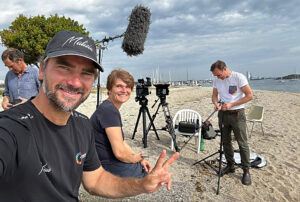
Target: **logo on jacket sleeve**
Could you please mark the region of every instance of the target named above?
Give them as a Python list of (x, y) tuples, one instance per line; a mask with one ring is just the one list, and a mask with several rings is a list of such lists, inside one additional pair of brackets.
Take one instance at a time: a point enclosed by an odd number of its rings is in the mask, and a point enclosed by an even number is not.
[(77, 153), (75, 159), (76, 157), (76, 162), (78, 165), (82, 165), (83, 160), (86, 156), (86, 153), (82, 154), (82, 152), (78, 152), (80, 153)]

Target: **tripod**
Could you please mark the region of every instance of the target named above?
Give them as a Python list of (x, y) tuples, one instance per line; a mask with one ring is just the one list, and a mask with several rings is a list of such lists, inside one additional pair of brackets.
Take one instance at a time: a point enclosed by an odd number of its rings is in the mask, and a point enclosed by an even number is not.
[(148, 104), (148, 99), (144, 96), (140, 97), (136, 97), (136, 100), (139, 100), (139, 104), (141, 105), (135, 126), (133, 134), (132, 139), (134, 139), (137, 129), (141, 114), (143, 115), (143, 137), (142, 142), (143, 140), (144, 148), (148, 147), (147, 146), (147, 135), (149, 131), (149, 130), (146, 129), (146, 112), (147, 114), (150, 122), (150, 126), (152, 126), (156, 135), (156, 136), (159, 141), (159, 137), (158, 135), (152, 119), (147, 106)]
[[(221, 170), (222, 160), (222, 156), (224, 152), (223, 149), (223, 137), (222, 133), (224, 125), (223, 124), (223, 112), (220, 113), (222, 113), (220, 117), (219, 117), (220, 135), (220, 141), (219, 150), (212, 154), (204, 158), (199, 161), (195, 162), (193, 165), (195, 165), (201, 162), (205, 162), (209, 167), (215, 171), (218, 176), (218, 184), (216, 193), (217, 195), (219, 194), (220, 182), (220, 178), (223, 176)], [(215, 168), (209, 164), (206, 160), (207, 159), (217, 154), (218, 154), (219, 154), (219, 165), (218, 169)]]
[[(168, 131), (172, 138), (176, 152), (179, 152), (180, 150), (177, 145), (176, 140), (175, 131), (173, 125), (173, 121), (169, 111), (168, 104), (166, 101), (166, 97), (164, 94), (163, 96), (159, 96), (159, 99), (155, 100), (155, 102), (152, 107), (153, 108), (160, 99), (160, 102), (157, 108), (155, 113), (152, 116), (152, 121), (154, 122), (155, 119), (157, 114), (158, 114), (159, 109), (162, 105), (162, 107), (164, 114), (165, 120), (167, 124), (164, 128), (160, 129)], [(150, 123), (147, 130), (148, 131), (150, 130), (152, 125)], [(153, 130), (156, 131), (156, 130), (153, 126)]]

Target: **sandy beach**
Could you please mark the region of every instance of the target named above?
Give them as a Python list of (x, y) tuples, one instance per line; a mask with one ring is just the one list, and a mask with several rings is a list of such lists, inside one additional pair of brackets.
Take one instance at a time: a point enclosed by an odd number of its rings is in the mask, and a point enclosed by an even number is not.
[[(251, 105), (259, 105), (264, 106), (265, 110), (263, 126), (265, 134), (263, 135), (259, 124), (254, 126), (254, 131), (248, 141), (252, 153), (256, 153), (264, 157), (267, 162), (267, 166), (260, 168), (251, 168), (252, 186), (245, 186), (241, 184), (242, 169), (237, 169), (235, 173), (223, 176), (220, 181), (220, 194), (216, 195), (218, 178), (215, 172), (205, 164), (201, 163), (194, 166), (192, 164), (217, 151), (219, 147), (220, 138), (212, 140), (205, 140), (205, 151), (196, 154), (197, 147), (192, 140), (180, 153), (180, 158), (174, 163), (170, 169), (173, 173), (173, 178), (172, 189), (168, 192), (164, 186), (158, 192), (151, 194), (142, 194), (138, 196), (113, 200), (90, 196), (81, 188), (80, 201), (300, 201), (300, 162), (299, 158), (300, 150), (300, 127), (299, 123), (300, 117), (300, 94), (282, 92), (254, 90), (254, 100), (246, 104), (246, 114)], [(126, 141), (137, 151), (142, 151), (150, 157), (148, 159), (153, 167), (158, 156), (163, 149), (167, 150), (168, 157), (174, 152), (170, 150), (170, 136), (166, 131), (158, 130), (159, 140), (157, 140), (154, 132), (150, 131), (147, 137), (148, 143), (148, 147), (144, 148), (142, 142), (142, 124), (141, 119), (138, 125), (138, 129), (134, 139), (131, 139), (138, 114), (140, 106), (135, 100), (135, 92), (133, 92), (130, 100), (122, 106), (121, 111), (123, 123), (123, 129), (126, 135)], [(167, 98), (171, 115), (174, 115), (179, 109), (192, 109), (198, 111), (204, 121), (213, 111), (213, 106), (211, 100), (212, 87), (183, 87), (181, 88), (170, 88), (170, 94)], [(79, 111), (89, 116), (94, 112), (96, 105), (96, 95), (92, 94), (85, 103), (78, 108)], [(152, 116), (157, 108), (158, 104), (153, 108), (151, 108), (156, 98), (155, 89), (151, 89), (152, 93), (147, 97), (149, 101), (148, 107)], [(166, 125), (162, 109), (160, 108), (159, 113), (156, 117), (154, 124), (159, 129)], [(216, 114), (210, 120), (216, 130), (217, 126), (217, 116)], [(214, 155), (210, 160), (215, 160), (218, 155)], [(101, 99), (105, 100), (107, 95), (103, 94)], [(233, 148), (238, 149), (236, 141)], [(180, 139), (181, 144), (184, 139)]]
[[(180, 157), (169, 169), (173, 173), (172, 188), (169, 192), (164, 186), (158, 191), (152, 194), (142, 194), (138, 196), (121, 199), (106, 199), (99, 197), (91, 196), (81, 188), (80, 191), (80, 201), (300, 201), (300, 161), (299, 157), (300, 151), (300, 126), (299, 122), (300, 118), (300, 93), (295, 93), (254, 90), (254, 100), (246, 104), (246, 114), (251, 105), (259, 105), (264, 106), (265, 110), (263, 126), (265, 134), (263, 135), (259, 124), (255, 125), (251, 138), (248, 139), (251, 153), (256, 153), (264, 157), (267, 162), (267, 166), (260, 168), (251, 168), (252, 186), (245, 186), (241, 184), (242, 169), (237, 169), (236, 172), (222, 177), (220, 183), (220, 194), (216, 195), (218, 178), (215, 172), (205, 164), (201, 163), (194, 166), (192, 164), (217, 151), (219, 147), (220, 139), (219, 137), (213, 140), (205, 140), (205, 150), (197, 154), (196, 149), (195, 141), (191, 141), (180, 153)], [(121, 111), (123, 123), (123, 129), (126, 136), (126, 141), (133, 147), (135, 151), (143, 151), (145, 155), (149, 156), (148, 159), (153, 167), (162, 149), (166, 149), (168, 157), (174, 152), (170, 148), (170, 144), (171, 140), (170, 136), (166, 131), (158, 130), (159, 140), (158, 141), (153, 131), (150, 131), (147, 137), (148, 143), (148, 147), (144, 148), (142, 142), (142, 124), (141, 119), (134, 139), (131, 139), (140, 106), (135, 100), (135, 92), (133, 92), (129, 101), (122, 106)], [(182, 87), (180, 88), (170, 88), (170, 94), (167, 98), (171, 115), (174, 116), (177, 111), (181, 109), (192, 109), (198, 111), (204, 121), (213, 111), (213, 106), (211, 100), (212, 87)], [(78, 108), (78, 111), (90, 117), (95, 110), (96, 106), (96, 94), (91, 94), (87, 101)], [(154, 123), (157, 129), (164, 127), (166, 125), (162, 109), (160, 109)], [(152, 116), (158, 105), (153, 108), (151, 108), (156, 98), (155, 89), (151, 89), (152, 93), (147, 97), (149, 101), (148, 107)], [(216, 113), (210, 120), (216, 130), (218, 127)], [(103, 92), (101, 100), (103, 101), (107, 96)], [(180, 146), (185, 139), (179, 138)], [(217, 155), (209, 159), (212, 161), (216, 159)], [(236, 141), (233, 148), (238, 149)]]

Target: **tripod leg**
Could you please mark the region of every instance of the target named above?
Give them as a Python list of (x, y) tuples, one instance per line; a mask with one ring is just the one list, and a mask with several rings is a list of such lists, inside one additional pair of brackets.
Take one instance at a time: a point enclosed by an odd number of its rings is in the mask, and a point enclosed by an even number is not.
[[(153, 123), (155, 119), (157, 114), (158, 114), (159, 109), (161, 105), (161, 104), (160, 102), (156, 111), (152, 116), (152, 121)], [(151, 125), (152, 127), (151, 123), (152, 122), (150, 122), (147, 129), (148, 133), (151, 129)]]
[(219, 151), (216, 152), (198, 161), (191, 165), (195, 165), (202, 162), (203, 160), (205, 163), (205, 160), (219, 153)]
[(223, 112), (220, 113), (222, 113), (219, 119), (219, 123), (220, 121), (219, 125), (221, 126), (220, 130), (221, 134), (220, 141), (220, 147), (219, 151), (220, 155), (219, 159), (219, 163), (218, 178), (218, 184), (216, 193), (217, 195), (219, 194), (220, 184), (220, 178), (222, 173), (221, 172), (222, 159), (223, 149), (223, 130), (224, 132), (223, 128), (224, 130), (223, 117)]
[[(223, 147), (223, 143), (222, 134), (221, 132), (221, 138), (220, 147), (218, 151), (204, 158), (199, 161), (195, 162), (193, 165), (195, 165), (201, 162), (204, 162), (209, 166), (217, 173), (218, 177), (218, 184), (216, 193), (217, 195), (219, 194), (220, 184), (220, 179), (222, 176), (221, 168), (222, 162)], [(219, 153), (219, 165), (218, 170), (213, 167), (207, 162), (206, 163), (206, 159), (207, 159), (217, 154)]]
[(134, 131), (132, 137), (132, 139), (134, 139), (136, 131), (137, 131), (137, 129), (140, 117), (142, 110), (141, 112), (141, 108), (140, 107), (139, 112), (135, 126)]
[(163, 103), (165, 104), (162, 104), (164, 114), (167, 125), (167, 129), (169, 133), (170, 134), (173, 141), (173, 142), (176, 152), (180, 152), (180, 150), (177, 145), (175, 131), (173, 125), (173, 121), (171, 116), (170, 113), (168, 106), (168, 103)]
[(221, 140), (219, 153), (220, 153), (219, 159), (219, 163), (218, 176), (218, 184), (216, 193), (217, 195), (219, 194), (220, 184), (220, 179), (222, 174), (221, 172), (222, 158), (223, 151), (222, 147), (223, 145), (222, 136), (222, 132), (221, 135)]
[[(151, 129), (151, 125), (155, 133), (158, 140), (160, 140), (158, 135), (157, 132), (157, 131), (153, 122), (153, 119), (152, 119), (150, 114), (148, 108), (146, 108), (146, 111), (150, 121), (150, 125), (149, 123)], [(146, 132), (148, 133), (149, 132), (149, 128)]]
[(147, 138), (146, 123), (146, 116), (145, 112), (147, 108), (142, 110), (143, 118), (143, 138), (144, 148), (148, 147), (147, 146)]

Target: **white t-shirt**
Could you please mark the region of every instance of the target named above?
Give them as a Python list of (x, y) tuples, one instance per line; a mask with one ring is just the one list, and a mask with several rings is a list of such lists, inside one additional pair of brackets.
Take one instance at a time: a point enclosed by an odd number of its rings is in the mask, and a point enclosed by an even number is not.
[[(248, 82), (246, 78), (243, 74), (236, 72), (232, 71), (230, 77), (227, 78), (223, 80), (216, 77), (214, 79), (213, 84), (213, 88), (217, 88), (220, 100), (226, 103), (231, 103), (236, 101), (240, 99), (245, 96), (243, 92), (241, 91), (241, 87), (242, 87), (248, 84)], [(245, 103), (241, 105), (235, 106), (229, 109), (230, 110), (234, 110), (238, 109), (243, 108), (245, 107)]]

